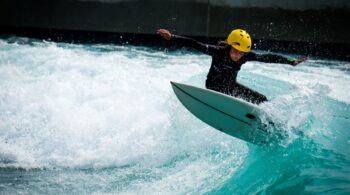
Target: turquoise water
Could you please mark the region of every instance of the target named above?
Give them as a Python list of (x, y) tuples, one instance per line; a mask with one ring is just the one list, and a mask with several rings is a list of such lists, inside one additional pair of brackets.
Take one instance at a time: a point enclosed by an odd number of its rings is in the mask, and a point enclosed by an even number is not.
[(0, 194), (204, 194), (350, 194), (350, 62), (312, 59), (297, 67), (280, 64), (265, 64), (252, 61), (244, 65), (238, 77), (239, 81), (267, 95), (271, 101), (260, 105), (266, 112), (263, 117), (272, 118), (283, 130), (288, 132), (288, 138), (280, 144), (264, 147), (252, 145), (216, 131), (191, 115), (176, 98), (168, 81), (172, 80), (203, 87), (210, 64), (210, 57), (184, 49), (176, 51), (170, 51), (131, 46), (66, 44), (12, 37), (0, 39)]

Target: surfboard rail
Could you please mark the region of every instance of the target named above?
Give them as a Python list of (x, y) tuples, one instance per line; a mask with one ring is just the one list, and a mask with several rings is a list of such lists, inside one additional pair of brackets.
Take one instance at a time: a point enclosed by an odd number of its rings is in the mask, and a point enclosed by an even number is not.
[(261, 110), (257, 105), (247, 102), (241, 99), (237, 98), (211, 90), (172, 81), (170, 82), (175, 94), (179, 100), (184, 106), (185, 108), (202, 121), (220, 131), (237, 138), (251, 143), (260, 145), (265, 143), (266, 145), (268, 133), (258, 129), (256, 125), (259, 118), (259, 114)]

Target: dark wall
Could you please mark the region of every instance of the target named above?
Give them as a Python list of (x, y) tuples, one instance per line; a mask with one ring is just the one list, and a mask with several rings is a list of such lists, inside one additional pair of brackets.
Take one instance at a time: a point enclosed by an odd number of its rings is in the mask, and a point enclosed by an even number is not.
[(162, 27), (168, 28), (176, 30), (180, 33), (185, 33), (189, 35), (205, 35), (206, 27), (207, 4), (190, 1), (163, 1), (149, 0), (137, 1), (133, 0), (129, 1), (89, 1), (67, 0), (2, 0), (0, 3), (0, 25), (5, 26), (35, 27), (44, 28), (96, 31), (128, 33), (141, 33), (145, 34), (154, 33), (157, 28)]
[(350, 12), (347, 6), (340, 7), (339, 3), (332, 6), (335, 1), (323, 1), (323, 3), (328, 2), (328, 6), (321, 6), (315, 3), (315, 8), (310, 7), (308, 1), (304, 1), (305, 9), (301, 8), (300, 1), (297, 7), (288, 8), (268, 1), (264, 4), (244, 4), (244, 0), (240, 3), (225, 3), (225, 1), (192, 0), (103, 0), (15, 0), (0, 0), (0, 26), (12, 26), (94, 31), (149, 34), (154, 33), (155, 29), (162, 27), (171, 29), (180, 34), (196, 36), (224, 37), (234, 28), (243, 28), (248, 30), (254, 38), (273, 40), (326, 42), (343, 43), (350, 43), (348, 23)]
[(317, 1), (303, 0), (264, 0), (175, 0), (0, 0), (0, 32), (8, 32), (16, 28), (23, 29), (35, 28), (42, 29), (60, 30), (117, 33), (121, 34), (125, 33), (143, 35), (151, 35), (159, 28), (169, 28), (173, 33), (191, 36), (214, 38), (225, 38), (233, 28), (242, 28), (247, 30), (255, 40), (268, 41), (324, 44), (335, 44), (348, 48), (350, 44), (350, 28), (348, 28), (350, 15), (350, 2), (343, 0), (321, 0)]

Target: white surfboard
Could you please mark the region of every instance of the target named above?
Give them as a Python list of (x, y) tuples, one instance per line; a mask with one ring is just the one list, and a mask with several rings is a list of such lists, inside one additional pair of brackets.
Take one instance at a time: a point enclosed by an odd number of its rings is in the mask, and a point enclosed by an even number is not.
[(256, 105), (228, 95), (211, 90), (174, 82), (171, 81), (172, 88), (180, 101), (189, 111), (201, 120), (211, 126), (229, 135), (254, 144), (263, 145), (267, 144), (268, 142), (269, 133), (264, 128), (260, 128), (257, 124), (259, 115), (260, 108)]

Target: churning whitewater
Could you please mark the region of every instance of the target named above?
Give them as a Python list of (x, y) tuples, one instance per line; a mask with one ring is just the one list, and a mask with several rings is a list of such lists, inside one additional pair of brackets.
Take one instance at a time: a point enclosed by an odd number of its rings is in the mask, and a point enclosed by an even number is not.
[(89, 194), (93, 193), (172, 194), (203, 193), (218, 194), (287, 193), (292, 191), (302, 193), (350, 193), (350, 153), (348, 149), (350, 142), (350, 62), (311, 59), (297, 67), (280, 64), (269, 64), (250, 62), (244, 65), (238, 76), (239, 81), (266, 95), (271, 100), (260, 106), (265, 110), (264, 117), (272, 118), (289, 136), (283, 144), (266, 147), (258, 147), (219, 132), (199, 120), (188, 112), (175, 97), (169, 82), (171, 80), (203, 87), (211, 61), (210, 57), (187, 49), (170, 51), (153, 48), (99, 44), (78, 44), (58, 43), (15, 37), (7, 37), (0, 40), (0, 191), (4, 193), (74, 193)]

